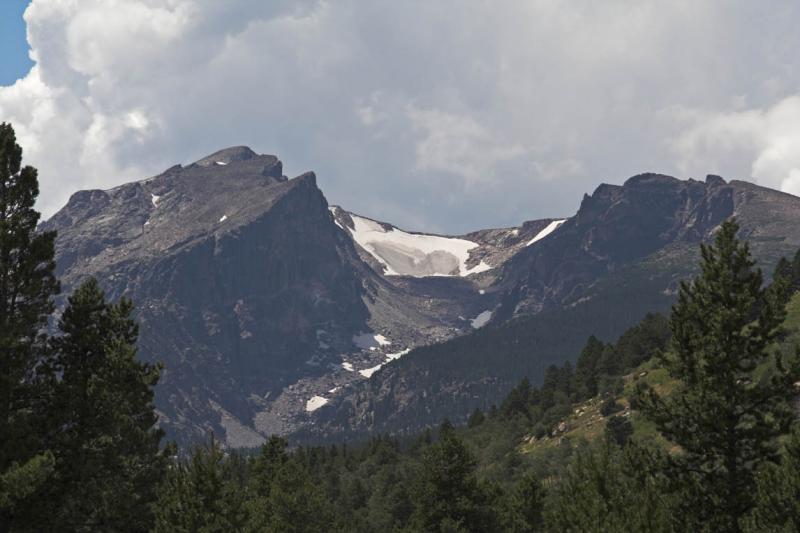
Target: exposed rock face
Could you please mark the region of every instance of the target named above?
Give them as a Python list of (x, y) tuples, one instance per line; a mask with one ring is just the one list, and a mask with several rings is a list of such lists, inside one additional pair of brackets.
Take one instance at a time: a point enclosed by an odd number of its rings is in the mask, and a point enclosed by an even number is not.
[(147, 360), (164, 362), (165, 370), (157, 392), (157, 405), (171, 437), (185, 442), (200, 439), (210, 430), (233, 446), (256, 445), (269, 433), (289, 431), (311, 419), (308, 401), (317, 395), (326, 400), (349, 384), (364, 379), (388, 360), (399, 358), (412, 347), (445, 340), (471, 329), (467, 319), (478, 313), (486, 300), (472, 280), (437, 278), (384, 278), (360, 258), (368, 256), (334, 220), (312, 172), (287, 180), (277, 157), (256, 154), (245, 146), (223, 150), (185, 167), (178, 165), (153, 178), (111, 189), (78, 192), (42, 228), (58, 230), (57, 263), (66, 294), (88, 276), (97, 276), (110, 298), (129, 297), (135, 302), (141, 326), (140, 355)]
[(318, 337), (323, 331), (332, 346), (349, 350), (349, 338), (367, 327), (368, 310), (363, 300), (366, 289), (352, 263), (360, 261), (351, 243), (332, 222), (324, 199), (311, 172), (290, 180), (281, 175), (281, 163), (273, 156), (258, 156), (245, 147), (224, 150), (186, 167), (175, 166), (157, 177), (106, 191), (84, 191), (73, 195), (67, 206), (44, 225), (59, 231), (57, 260), (60, 274), (67, 291), (89, 275), (98, 277), (112, 299), (124, 296), (135, 300), (141, 325), (140, 353), (144, 359), (161, 361), (166, 365), (156, 400), (166, 425), (177, 436), (186, 440), (212, 429), (219, 435), (235, 432), (230, 444), (258, 442), (260, 436), (253, 434), (252, 417), (268, 399), (301, 376), (321, 373), (325, 364), (337, 364), (335, 350), (320, 354)]
[(674, 300), (679, 282), (696, 273), (700, 242), (710, 242), (721, 221), (735, 215), (741, 227), (740, 236), (747, 239), (759, 264), (769, 275), (779, 257), (793, 255), (800, 246), (800, 198), (744, 182), (729, 182), (712, 175), (705, 182), (683, 181), (664, 175), (644, 174), (630, 179), (622, 186), (601, 185), (591, 196), (586, 195), (577, 214), (546, 238), (522, 248), (495, 270), (487, 293), (502, 295), (490, 326), (442, 344), (420, 348), (382, 370), (319, 413), (328, 418), (302, 435), (307, 439), (329, 439), (337, 436), (389, 431), (412, 432), (437, 423), (445, 416), (461, 421), (476, 407), (486, 408), (499, 400), (524, 376), (540, 382), (546, 366), (575, 358), (589, 334), (611, 341), (649, 311), (667, 311)]
[[(684, 181), (658, 174), (642, 174), (631, 178), (622, 186), (600, 185), (591, 196), (585, 196), (577, 214), (565, 222), (553, 236), (519, 253), (502, 267), (503, 307), (505, 316), (537, 312), (551, 305), (563, 305), (582, 297), (587, 289), (600, 278), (676, 244), (694, 244), (709, 240), (717, 226), (728, 217), (737, 216), (742, 227), (742, 236), (758, 242), (758, 234), (772, 235), (766, 239), (783, 241), (789, 247), (794, 245), (798, 232), (789, 226), (798, 216), (798, 198), (743, 182), (726, 183), (719, 176), (709, 176), (705, 183), (693, 180)], [(769, 262), (776, 259), (769, 246), (765, 248), (754, 242), (759, 254)], [(758, 211), (763, 208), (777, 214), (773, 221)]]
[(256, 446), (270, 433), (292, 433), (311, 439), (371, 431), (413, 431), (447, 416), (454, 419), (498, 399), (525, 374), (537, 382), (546, 365), (574, 357), (590, 333), (610, 339), (649, 311), (669, 308), (679, 280), (694, 272), (698, 242), (709, 241), (721, 221), (735, 215), (756, 256), (768, 266), (800, 246), (800, 199), (750, 184), (710, 176), (705, 183), (653, 174), (634, 176), (622, 186), (600, 185), (572, 218), (533, 220), (514, 228), (482, 230), (458, 237), (413, 233), (328, 206), (312, 172), (288, 180), (277, 157), (258, 154), (244, 146), (225, 149), (184, 167), (177, 164), (156, 177), (105, 191), (80, 191), (43, 228), (58, 230), (57, 262), (66, 294), (89, 275), (97, 277), (111, 298), (133, 298), (141, 325), (140, 356), (165, 363), (165, 370), (157, 392), (157, 405), (171, 437), (188, 444), (213, 431), (231, 446)]

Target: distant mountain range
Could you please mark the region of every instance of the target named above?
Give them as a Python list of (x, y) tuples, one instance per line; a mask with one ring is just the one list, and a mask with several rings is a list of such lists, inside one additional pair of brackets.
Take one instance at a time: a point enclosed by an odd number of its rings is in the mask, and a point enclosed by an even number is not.
[(590, 333), (610, 340), (650, 311), (667, 310), (681, 280), (695, 272), (699, 243), (709, 241), (722, 220), (735, 215), (760, 264), (769, 271), (779, 258), (800, 248), (800, 198), (749, 183), (710, 176), (703, 182), (647, 173), (630, 178), (623, 186), (602, 185), (584, 198), (576, 215), (562, 219), (534, 219), (514, 228), (486, 229), (459, 236), (414, 233), (328, 205), (311, 172), (288, 180), (277, 157), (257, 154), (245, 146), (225, 149), (189, 165), (172, 167), (157, 176), (111, 189), (78, 192), (42, 228), (58, 230), (56, 261), (66, 294), (88, 275), (97, 277), (111, 298), (132, 297), (141, 323), (140, 356), (166, 364), (157, 393), (157, 407), (170, 437), (187, 444), (212, 432), (232, 447), (259, 445), (268, 434), (281, 433), (303, 441), (323, 441), (378, 431), (414, 431), (447, 417), (459, 421), (475, 407), (494, 403), (525, 375), (539, 381), (546, 365), (573, 359)]

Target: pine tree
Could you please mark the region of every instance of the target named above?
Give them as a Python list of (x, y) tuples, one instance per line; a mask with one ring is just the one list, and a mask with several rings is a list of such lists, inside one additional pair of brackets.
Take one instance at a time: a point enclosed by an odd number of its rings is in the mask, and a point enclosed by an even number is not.
[(545, 507), (545, 522), (549, 531), (580, 532), (672, 532), (668, 517), (669, 503), (664, 497), (664, 479), (652, 471), (652, 465), (660, 463), (661, 457), (657, 451), (633, 444), (622, 449), (603, 439), (589, 449), (579, 449), (564, 475), (554, 487)]
[(605, 345), (593, 335), (590, 336), (577, 361), (575, 373), (576, 387), (575, 386), (579, 399), (590, 398), (598, 394), (598, 365), (604, 351)]
[(44, 356), (45, 337), (42, 332), (53, 309), (53, 297), (58, 293), (59, 285), (54, 274), (54, 232), (37, 233), (36, 229), (40, 216), (34, 207), (38, 192), (37, 170), (29, 166), (22, 167), (22, 148), (17, 144), (13, 127), (3, 122), (0, 126), (0, 530), (7, 529), (21, 499), (32, 493), (43, 483), (52, 467), (51, 457), (43, 448), (41, 429), (42, 400), (47, 394), (46, 384), (39, 379), (36, 371)]
[(745, 530), (749, 532), (795, 532), (800, 530), (800, 425), (796, 425), (786, 445), (780, 464), (767, 463), (759, 473), (757, 479), (756, 504), (751, 514), (745, 521)]
[(605, 438), (610, 442), (620, 447), (624, 447), (634, 432), (633, 426), (628, 418), (614, 415), (607, 420), (605, 431)]
[[(763, 464), (778, 460), (776, 438), (787, 430), (794, 416), (790, 404), (794, 392), (791, 384), (800, 377), (796, 360), (787, 368), (770, 347), (779, 334), (785, 314), (782, 283), (778, 282), (767, 289), (763, 287), (761, 271), (754, 269), (747, 244), (736, 240), (738, 226), (732, 220), (721, 224), (714, 246), (702, 246), (702, 272), (691, 284), (683, 283), (671, 316), (672, 350), (660, 359), (680, 385), (669, 397), (661, 397), (652, 389), (638, 401), (644, 413), (667, 439), (680, 446), (680, 452), (672, 459), (670, 471), (684, 504), (675, 517), (685, 520), (681, 527), (696, 531), (739, 532), (739, 521), (754, 507), (755, 473)], [(760, 380), (756, 373), (757, 369), (774, 363), (774, 369)]]
[(527, 474), (520, 479), (508, 497), (509, 509), (508, 516), (505, 520), (505, 529), (517, 533), (531, 533), (544, 530), (544, 524), (543, 513), (546, 494), (539, 480), (533, 474)]
[(468, 424), (467, 424), (469, 428), (474, 428), (480, 426), (485, 420), (485, 416), (482, 410), (476, 407), (470, 415), (468, 419)]
[(412, 496), (415, 507), (411, 520), (414, 530), (437, 532), (444, 531), (494, 531), (498, 529), (499, 519), (494, 496), (490, 488), (480, 483), (475, 475), (476, 460), (456, 434), (451, 424), (446, 419), (440, 430), (440, 440), (423, 451), (422, 462)]
[(321, 488), (314, 483), (304, 463), (307, 455), (291, 457), (285, 451), (287, 444), (283, 439), (272, 437), (262, 448), (261, 453), (253, 465), (250, 492), (254, 497), (247, 503), (249, 518), (246, 529), (250, 531), (278, 531), (297, 533), (323, 531), (330, 526), (332, 519), (332, 512)]
[(215, 533), (244, 531), (248, 516), (246, 512), (244, 488), (237, 483), (222, 449), (217, 441), (212, 437), (208, 445), (196, 448), (187, 462), (179, 462), (171, 467), (159, 491), (159, 499), (155, 509), (155, 533)]
[(53, 340), (54, 351), (53, 366), (62, 377), (57, 386), (52, 407), (54, 433), (52, 440), (56, 463), (55, 479), (42, 499), (53, 508), (44, 518), (52, 525), (69, 530), (140, 531), (150, 529), (157, 486), (166, 467), (166, 459), (158, 448), (163, 432), (156, 427), (157, 419), (153, 403), (153, 389), (159, 377), (159, 367), (136, 360), (137, 324), (131, 317), (133, 310), (131, 302), (124, 299), (116, 304), (108, 303), (96, 280), (90, 279), (79, 287), (69, 299), (59, 323), (61, 335)]
[(796, 293), (800, 290), (800, 250), (798, 250), (791, 261), (782, 256), (776, 266), (773, 273), (773, 280), (781, 279), (787, 285), (787, 289), (785, 295), (787, 301)]

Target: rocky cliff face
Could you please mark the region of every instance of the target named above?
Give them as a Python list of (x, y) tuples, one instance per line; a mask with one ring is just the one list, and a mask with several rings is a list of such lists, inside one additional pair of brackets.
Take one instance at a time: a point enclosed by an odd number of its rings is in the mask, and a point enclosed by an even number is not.
[(574, 357), (587, 336), (594, 333), (610, 340), (649, 311), (669, 308), (679, 280), (693, 273), (699, 242), (709, 241), (721, 220), (736, 215), (757, 257), (768, 266), (800, 246), (800, 198), (712, 176), (701, 182), (648, 174), (632, 177), (622, 186), (601, 185), (571, 218), (532, 220), (514, 228), (481, 230), (457, 237), (410, 232), (327, 205), (312, 172), (288, 180), (277, 157), (257, 154), (243, 146), (220, 151), (187, 166), (177, 165), (152, 178), (106, 191), (80, 191), (43, 228), (58, 230), (57, 259), (65, 294), (88, 276), (97, 277), (111, 298), (128, 297), (136, 304), (141, 325), (140, 356), (165, 363), (165, 370), (157, 392), (157, 404), (169, 436), (185, 443), (204, 438), (211, 430), (231, 446), (255, 446), (273, 432), (313, 439), (373, 431), (413, 431), (447, 416), (456, 419), (476, 406), (487, 407), (525, 375), (539, 380), (546, 365)]
[(722, 220), (735, 216), (755, 256), (768, 275), (780, 257), (793, 255), (800, 246), (800, 198), (747, 183), (710, 176), (704, 182), (678, 180), (669, 176), (645, 174), (631, 178), (622, 186), (602, 185), (590, 196), (585, 196), (577, 214), (564, 222), (547, 237), (520, 249), (493, 271), (486, 292), (496, 295), (499, 303), (492, 311), (492, 324), (466, 336), (415, 350), (399, 361), (390, 365), (319, 414), (326, 419), (302, 434), (302, 439), (326, 439), (378, 431), (416, 431), (427, 425), (437, 424), (444, 416), (460, 421), (476, 407), (485, 408), (502, 398), (524, 375), (538, 383), (548, 365), (574, 359), (588, 336), (594, 334), (610, 341), (651, 311), (668, 311), (680, 281), (694, 275), (699, 257), (699, 243), (710, 241)]
[(171, 437), (187, 443), (212, 431), (232, 446), (258, 445), (268, 433), (284, 433), (311, 421), (315, 410), (352, 384), (365, 379), (387, 361), (402, 357), (411, 347), (443, 341), (471, 329), (469, 318), (477, 314), (485, 299), (473, 281), (467, 279), (384, 277), (362, 258), (370, 257), (335, 220), (312, 172), (288, 180), (277, 157), (256, 154), (244, 146), (223, 150), (187, 166), (176, 165), (158, 176), (112, 189), (77, 192), (42, 228), (58, 230), (57, 263), (65, 294), (90, 275), (98, 278), (110, 298), (128, 297), (134, 301), (141, 324), (140, 355), (147, 360), (164, 362), (165, 370), (157, 392), (157, 405)]
[(231, 444), (257, 444), (261, 438), (252, 425), (252, 416), (285, 387), (305, 375), (320, 374), (327, 364), (338, 364), (336, 350), (320, 350), (322, 335), (339, 350), (349, 349), (349, 339), (367, 326), (368, 311), (363, 299), (366, 289), (353, 264), (359, 261), (351, 243), (332, 222), (325, 201), (311, 172), (290, 180), (281, 175), (281, 163), (273, 156), (258, 156), (245, 147), (221, 151), (186, 167), (176, 166), (153, 178), (107, 191), (80, 191), (44, 226), (58, 230), (57, 257), (61, 278), (67, 291), (89, 275), (99, 278), (111, 298), (128, 297), (135, 301), (141, 326), (140, 353), (144, 359), (163, 361), (165, 369), (156, 400), (164, 422), (174, 435), (187, 441), (210, 430), (227, 437)]
[(717, 176), (708, 176), (705, 182), (690, 180), (684, 181), (658, 174), (642, 174), (628, 179), (623, 186), (602, 185), (590, 196), (585, 196), (577, 214), (565, 222), (553, 236), (519, 254), (503, 265), (498, 286), (504, 291), (502, 312), (506, 315), (526, 314), (576, 301), (600, 278), (660, 252), (708, 241), (719, 224), (728, 217), (736, 216), (742, 226), (742, 236), (751, 240), (761, 259), (774, 263), (776, 250), (789, 250), (797, 244), (798, 233), (791, 225), (798, 215), (798, 198), (737, 180), (729, 183)]

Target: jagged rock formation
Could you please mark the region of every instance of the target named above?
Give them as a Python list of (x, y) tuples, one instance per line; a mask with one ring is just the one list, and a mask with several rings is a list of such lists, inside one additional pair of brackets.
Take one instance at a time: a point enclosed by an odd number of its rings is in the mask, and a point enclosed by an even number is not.
[(187, 444), (213, 432), (232, 446), (257, 446), (270, 432), (314, 439), (378, 430), (411, 431), (447, 416), (456, 419), (477, 405), (492, 403), (524, 375), (539, 379), (545, 366), (574, 357), (589, 333), (611, 338), (652, 310), (667, 308), (679, 280), (693, 271), (699, 242), (708, 241), (721, 220), (736, 215), (757, 256), (769, 265), (800, 247), (800, 199), (768, 189), (712, 176), (703, 183), (650, 174), (633, 177), (622, 186), (601, 185), (570, 219), (535, 219), (515, 228), (481, 230), (460, 237), (413, 233), (327, 205), (312, 172), (288, 180), (277, 157), (257, 154), (243, 146), (220, 151), (187, 166), (177, 165), (152, 178), (106, 191), (80, 191), (42, 227), (58, 230), (57, 262), (66, 293), (89, 275), (97, 277), (111, 298), (132, 297), (141, 323), (140, 355), (166, 364), (156, 401), (169, 436)]
[(176, 165), (158, 176), (105, 191), (96, 190), (76, 192), (65, 207), (42, 226), (58, 231), (57, 252), (58, 271), (66, 293), (88, 276), (98, 277), (110, 298), (129, 297), (135, 302), (141, 324), (140, 354), (144, 359), (164, 362), (165, 370), (157, 392), (157, 404), (171, 437), (184, 441), (197, 440), (212, 430), (233, 446), (257, 445), (268, 433), (285, 432), (309, 420), (310, 413), (337, 390), (376, 371), (387, 360), (399, 358), (411, 347), (442, 341), (472, 328), (465, 318), (476, 315), (483, 303), (474, 282), (463, 279), (428, 278), (387, 280), (359, 258), (366, 255), (334, 220), (312, 172), (290, 179), (282, 175), (282, 163), (274, 156), (258, 155), (245, 146), (223, 150), (185, 167)]
[(654, 174), (634, 176), (621, 186), (602, 185), (590, 196), (585, 196), (577, 214), (562, 224), (551, 236), (520, 250), (495, 270), (489, 291), (500, 296), (489, 327), (438, 345), (420, 348), (385, 369), (321, 412), (322, 422), (302, 433), (302, 439), (321, 440), (386, 431), (414, 432), (445, 417), (461, 421), (476, 407), (486, 408), (501, 399), (524, 375), (538, 383), (548, 365), (575, 358), (589, 334), (611, 341), (650, 311), (667, 311), (674, 300), (679, 282), (694, 274), (699, 256), (698, 243), (711, 241), (720, 222), (734, 215), (741, 226), (740, 236), (747, 239), (756, 258), (769, 275), (780, 256), (792, 256), (800, 245), (800, 198), (741, 181), (726, 182), (720, 177), (710, 176), (703, 182)]

